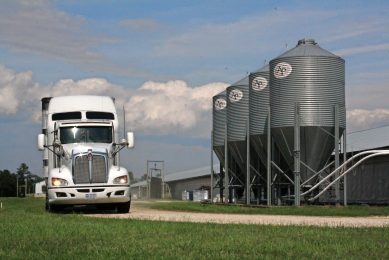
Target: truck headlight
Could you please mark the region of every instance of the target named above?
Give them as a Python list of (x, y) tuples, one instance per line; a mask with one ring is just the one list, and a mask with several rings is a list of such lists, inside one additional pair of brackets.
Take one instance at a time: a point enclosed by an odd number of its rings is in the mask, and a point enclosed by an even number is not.
[(59, 178), (52, 178), (51, 180), (52, 186), (67, 186), (68, 184), (68, 183), (65, 179)]
[(127, 175), (123, 175), (123, 176), (118, 177), (113, 180), (113, 183), (116, 184), (127, 184), (128, 182), (128, 177)]

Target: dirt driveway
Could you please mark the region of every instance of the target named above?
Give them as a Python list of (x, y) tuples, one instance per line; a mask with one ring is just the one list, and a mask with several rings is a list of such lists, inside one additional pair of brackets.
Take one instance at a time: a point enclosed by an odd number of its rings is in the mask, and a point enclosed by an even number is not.
[(144, 220), (180, 222), (216, 223), (225, 224), (248, 224), (271, 225), (297, 225), (320, 226), (328, 226), (335, 227), (339, 226), (352, 227), (378, 227), (389, 226), (389, 217), (325, 217), (303, 216), (262, 215), (227, 214), (197, 213), (157, 210), (147, 208), (136, 202), (132, 204), (130, 213), (126, 214), (88, 214), (87, 216), (93, 217), (112, 218), (137, 219)]

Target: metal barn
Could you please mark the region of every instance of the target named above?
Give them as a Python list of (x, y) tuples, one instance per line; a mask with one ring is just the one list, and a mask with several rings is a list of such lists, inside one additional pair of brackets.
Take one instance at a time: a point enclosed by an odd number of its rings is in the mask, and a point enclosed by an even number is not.
[[(185, 191), (208, 190), (210, 195), (211, 187), (211, 179), (210, 168), (208, 165), (207, 167), (203, 167), (184, 171), (167, 174), (165, 176), (165, 182), (169, 187), (172, 199), (182, 200), (182, 193)], [(212, 196), (219, 193), (219, 189), (215, 188), (213, 192)]]

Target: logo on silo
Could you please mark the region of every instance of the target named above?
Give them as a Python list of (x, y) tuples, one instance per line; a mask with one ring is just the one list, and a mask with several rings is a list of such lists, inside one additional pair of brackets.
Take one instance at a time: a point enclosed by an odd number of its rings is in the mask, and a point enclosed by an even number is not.
[(214, 104), (216, 110), (222, 110), (226, 107), (227, 103), (225, 99), (221, 98), (220, 98), (216, 99), (216, 100)]
[(255, 77), (252, 81), (252, 89), (256, 91), (258, 91), (262, 90), (267, 87), (268, 83), (267, 79), (266, 79), (262, 77)]
[(274, 68), (274, 76), (277, 78), (284, 78), (288, 76), (292, 71), (292, 66), (290, 64), (283, 62), (279, 62)]
[(237, 89), (234, 89), (230, 92), (229, 97), (230, 101), (232, 102), (236, 102), (240, 101), (243, 97), (243, 92), (241, 90)]

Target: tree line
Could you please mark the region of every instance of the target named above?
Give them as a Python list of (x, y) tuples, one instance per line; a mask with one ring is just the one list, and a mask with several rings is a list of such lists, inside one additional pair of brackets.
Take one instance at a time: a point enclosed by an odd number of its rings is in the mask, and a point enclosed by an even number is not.
[(17, 169), (16, 173), (12, 173), (12, 172), (6, 169), (0, 171), (0, 197), (24, 197), (26, 192), (26, 178), (27, 180), (27, 194), (34, 192), (34, 184), (43, 180), (43, 178), (34, 174), (29, 171), (29, 167), (24, 163), (21, 163)]

